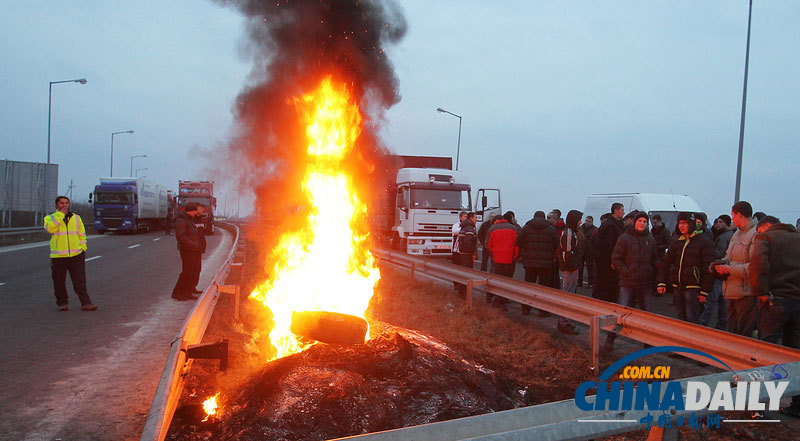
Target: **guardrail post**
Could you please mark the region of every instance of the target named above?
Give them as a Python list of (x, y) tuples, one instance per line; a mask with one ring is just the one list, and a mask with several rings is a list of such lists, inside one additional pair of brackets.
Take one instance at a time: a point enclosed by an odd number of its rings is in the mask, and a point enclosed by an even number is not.
[(478, 286), (486, 286), (489, 280), (486, 279), (468, 279), (466, 282), (466, 302), (467, 306), (472, 306), (473, 287)]
[(591, 369), (594, 371), (598, 370), (599, 364), (600, 339), (602, 327), (607, 326), (612, 324), (616, 324), (617, 319), (617, 315), (603, 315), (601, 316), (592, 316), (590, 323), (590, 335), (591, 345), (592, 365)]

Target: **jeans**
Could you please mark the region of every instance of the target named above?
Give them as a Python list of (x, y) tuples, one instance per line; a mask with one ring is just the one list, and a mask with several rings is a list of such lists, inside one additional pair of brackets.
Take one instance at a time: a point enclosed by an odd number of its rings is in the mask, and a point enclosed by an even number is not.
[[(574, 271), (561, 271), (562, 289), (564, 291), (572, 293), (575, 293), (577, 288), (577, 284), (579, 273), (579, 269)], [(559, 316), (558, 321), (558, 328), (569, 327), (573, 327), (572, 323), (567, 319), (565, 317)]]
[(760, 308), (758, 321), (759, 329), (759, 338), (768, 342), (798, 349), (800, 349), (800, 300), (796, 300), (783, 298), (774, 298), (773, 300)]
[(51, 258), (51, 273), (57, 305), (62, 306), (68, 304), (68, 297), (66, 285), (66, 275), (69, 273), (75, 293), (77, 294), (82, 305), (92, 304), (87, 289), (85, 271), (85, 252), (81, 252), (79, 255), (71, 257)]
[(680, 287), (676, 287), (675, 290), (677, 291), (675, 295), (676, 307), (680, 317), (691, 323), (700, 324), (700, 317), (702, 310), (702, 306), (698, 299), (699, 295), (699, 289), (689, 289)]
[(716, 328), (726, 330), (727, 328), (727, 302), (723, 295), (723, 281), (715, 278), (713, 287), (706, 299), (700, 321), (703, 326), (708, 326), (709, 324), (715, 308), (717, 308), (717, 323)]
[(653, 288), (648, 286), (649, 287), (634, 288), (622, 286), (619, 291), (619, 295), (618, 304), (625, 306), (631, 306), (634, 304), (638, 304), (638, 308), (644, 311), (651, 311), (651, 306), (653, 295)]
[(728, 312), (728, 332), (752, 338), (753, 332), (756, 328), (757, 312), (757, 301), (755, 297), (748, 296), (740, 299), (727, 299), (728, 305), (727, 314)]

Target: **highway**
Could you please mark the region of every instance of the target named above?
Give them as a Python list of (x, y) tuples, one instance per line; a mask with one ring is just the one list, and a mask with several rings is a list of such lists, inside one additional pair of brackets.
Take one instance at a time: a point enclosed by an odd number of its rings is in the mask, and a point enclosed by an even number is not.
[[(89, 236), (86, 267), (89, 294), (99, 309), (91, 312), (83, 310), (68, 281), (69, 311), (58, 311), (53, 294), (48, 243), (41, 243), (0, 248), (0, 324), (0, 371), (3, 386), (0, 390), (0, 439), (53, 440), (107, 440), (138, 439), (148, 411), (173, 338), (180, 328), (194, 302), (172, 300), (170, 294), (180, 271), (180, 259), (173, 236), (166, 236), (162, 230), (146, 234)], [(219, 228), (214, 236), (209, 236), (199, 288), (204, 289), (223, 264), (232, 245), (232, 234)]]

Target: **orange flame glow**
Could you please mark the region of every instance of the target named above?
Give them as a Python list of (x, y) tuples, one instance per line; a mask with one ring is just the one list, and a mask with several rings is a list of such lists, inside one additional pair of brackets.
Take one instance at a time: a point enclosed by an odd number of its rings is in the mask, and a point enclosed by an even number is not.
[(366, 222), (367, 207), (359, 195), (360, 190), (355, 184), (352, 174), (348, 172), (345, 160), (353, 151), (355, 142), (361, 131), (362, 119), (358, 108), (345, 85), (336, 85), (329, 76), (312, 92), (294, 100), (307, 136), (306, 165), (302, 188), (310, 209), (300, 229), (282, 235), (271, 254), (274, 265), (268, 279), (250, 293), (250, 298), (260, 300), (273, 314), (274, 327), (270, 332), (270, 340), (276, 351), (275, 359), (299, 352), (307, 348), (310, 343), (302, 343), (290, 331), (292, 311), (330, 311), (363, 317), (380, 275), (369, 250), (367, 229), (352, 227)]
[(218, 409), (217, 399), (219, 395), (219, 391), (218, 393), (204, 401), (203, 406), (206, 416), (202, 421), (204, 422), (208, 420), (211, 416), (216, 414)]

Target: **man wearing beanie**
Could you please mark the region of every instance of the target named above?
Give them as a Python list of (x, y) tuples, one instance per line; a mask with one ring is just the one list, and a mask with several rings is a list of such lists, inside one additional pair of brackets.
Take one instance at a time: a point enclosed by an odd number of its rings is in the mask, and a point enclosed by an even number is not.
[[(715, 276), (712, 289), (707, 298), (701, 317), (701, 324), (708, 327), (715, 309), (717, 310), (717, 322), (715, 328), (722, 330), (727, 330), (727, 302), (722, 294), (723, 282), (723, 278)], [(718, 257), (724, 256), (734, 232), (730, 227), (731, 219), (729, 215), (720, 215), (714, 222), (711, 229), (716, 252)]]
[(699, 325), (702, 305), (713, 286), (713, 280), (711, 274), (708, 270), (710, 263), (714, 261), (716, 255), (712, 241), (696, 229), (697, 224), (691, 213), (680, 212), (677, 218), (680, 237), (671, 243), (658, 271), (658, 293), (663, 294), (666, 290), (666, 284), (669, 279), (676, 292), (675, 298), (677, 311), (680, 318)]

